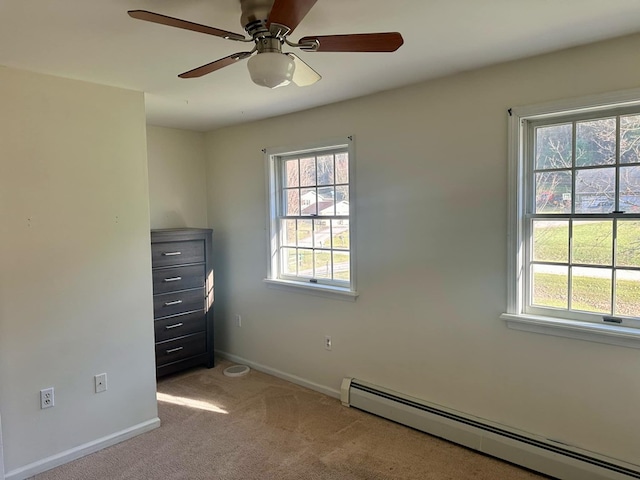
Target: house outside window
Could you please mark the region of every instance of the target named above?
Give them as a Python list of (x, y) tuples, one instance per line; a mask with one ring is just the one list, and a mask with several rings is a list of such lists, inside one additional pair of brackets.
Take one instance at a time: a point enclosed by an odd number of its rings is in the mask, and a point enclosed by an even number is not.
[(627, 92), (607, 98), (601, 97), (556, 104), (512, 109), (510, 121), (510, 195), (509, 295), (508, 310), (502, 317), (514, 328), (640, 347), (640, 92)]
[(353, 299), (357, 296), (355, 288), (355, 262), (353, 232), (353, 139), (347, 138), (302, 147), (265, 150), (267, 169), (269, 200), (269, 259), (267, 284), (329, 296), (341, 296)]

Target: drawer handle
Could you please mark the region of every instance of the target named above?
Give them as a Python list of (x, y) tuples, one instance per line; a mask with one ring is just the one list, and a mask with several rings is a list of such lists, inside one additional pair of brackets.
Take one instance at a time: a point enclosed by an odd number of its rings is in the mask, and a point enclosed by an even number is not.
[(176, 277), (172, 277), (163, 279), (163, 282), (173, 282), (182, 280), (182, 277), (178, 276)]
[(170, 325), (166, 326), (165, 329), (168, 330), (176, 328), (183, 326), (183, 323), (176, 323), (178, 324)]
[(165, 301), (164, 306), (171, 306), (178, 305), (182, 303), (182, 300), (176, 300), (174, 301), (166, 302)]
[(176, 256), (181, 255), (181, 253), (180, 251), (177, 251), (173, 252), (163, 252), (162, 255), (165, 256)]
[(175, 348), (167, 350), (166, 349), (166, 354), (169, 354), (177, 352), (183, 349), (185, 347), (180, 346), (180, 347)]

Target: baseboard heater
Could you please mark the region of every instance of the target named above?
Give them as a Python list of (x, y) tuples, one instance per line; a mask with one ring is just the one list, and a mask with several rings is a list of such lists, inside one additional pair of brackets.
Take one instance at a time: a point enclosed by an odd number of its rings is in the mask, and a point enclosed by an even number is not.
[(461, 413), (352, 378), (345, 378), (342, 383), (341, 398), (343, 405), (353, 407), (484, 453), (541, 473), (563, 480), (627, 480), (631, 478), (640, 479), (640, 466), (623, 462), (546, 439)]

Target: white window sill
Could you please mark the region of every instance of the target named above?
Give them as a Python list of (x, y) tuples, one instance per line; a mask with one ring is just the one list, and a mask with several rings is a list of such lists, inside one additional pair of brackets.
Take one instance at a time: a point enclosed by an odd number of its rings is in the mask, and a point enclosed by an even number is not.
[(640, 348), (640, 329), (610, 325), (599, 324), (531, 315), (521, 315), (504, 313), (499, 317), (506, 322), (508, 327), (513, 329), (530, 332), (576, 339), (632, 348)]
[(265, 278), (264, 281), (267, 285), (269, 287), (291, 292), (310, 294), (327, 298), (331, 298), (349, 301), (355, 301), (359, 294), (356, 292), (346, 289), (334, 286), (314, 284), (306, 284), (299, 282), (275, 279), (271, 279)]

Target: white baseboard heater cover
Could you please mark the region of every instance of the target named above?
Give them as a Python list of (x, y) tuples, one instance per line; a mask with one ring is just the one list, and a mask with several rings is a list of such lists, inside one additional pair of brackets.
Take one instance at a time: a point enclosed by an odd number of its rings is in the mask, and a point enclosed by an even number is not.
[(541, 473), (563, 480), (619, 480), (640, 479), (640, 467), (559, 443), (458, 412), (352, 378), (344, 378), (341, 390), (341, 400), (343, 405), (353, 407), (484, 453)]

